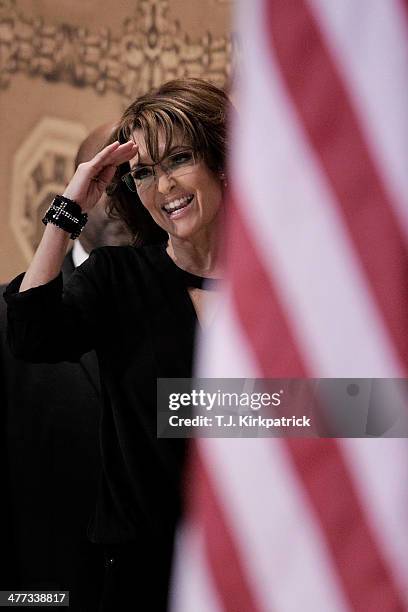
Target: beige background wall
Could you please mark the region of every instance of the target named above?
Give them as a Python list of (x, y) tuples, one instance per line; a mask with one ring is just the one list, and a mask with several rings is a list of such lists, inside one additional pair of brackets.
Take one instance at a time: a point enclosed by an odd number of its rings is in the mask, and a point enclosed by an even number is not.
[(71, 173), (76, 148), (84, 136), (99, 124), (115, 120), (130, 100), (153, 85), (178, 76), (203, 76), (220, 85), (227, 84), (231, 71), (231, 50), (230, 17), (233, 2), (223, 0), (0, 0), (0, 282), (5, 282), (26, 267), (42, 231), (41, 216), (53, 193), (60, 192)]

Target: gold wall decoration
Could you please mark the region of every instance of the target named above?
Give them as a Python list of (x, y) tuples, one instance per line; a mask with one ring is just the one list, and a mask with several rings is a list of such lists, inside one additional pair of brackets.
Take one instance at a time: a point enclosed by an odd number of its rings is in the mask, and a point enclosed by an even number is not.
[(64, 82), (76, 87), (90, 87), (100, 94), (113, 92), (128, 100), (169, 79), (189, 76), (204, 77), (221, 86), (225, 86), (230, 78), (233, 39), (229, 36), (214, 37), (210, 31), (205, 31), (200, 37), (192, 38), (184, 31), (177, 20), (169, 19), (169, 0), (136, 0), (134, 13), (124, 20), (120, 31), (113, 31), (108, 26), (95, 31), (90, 28), (67, 23), (49, 24), (41, 17), (26, 17), (18, 8), (14, 0), (0, 0), (0, 88), (6, 89), (15, 75), (20, 74), (56, 82)]
[(4, 282), (25, 268), (39, 242), (43, 229), (41, 219), (54, 194), (62, 192), (73, 170), (73, 161), (80, 141), (99, 124), (117, 120), (131, 99), (172, 78), (192, 76), (202, 77), (222, 86), (228, 86), (238, 59), (238, 44), (230, 28), (233, 0), (116, 0), (112, 2), (93, 0), (0, 0), (0, 131), (2, 135), (0, 150), (0, 280)]
[(10, 217), (10, 223), (17, 241), (27, 261), (30, 261), (39, 243), (43, 230), (42, 219), (55, 194), (63, 192), (67, 183), (73, 174), (74, 167), (73, 162), (79, 145), (87, 134), (86, 128), (73, 122), (52, 118), (43, 118), (34, 128), (16, 152), (13, 160)]

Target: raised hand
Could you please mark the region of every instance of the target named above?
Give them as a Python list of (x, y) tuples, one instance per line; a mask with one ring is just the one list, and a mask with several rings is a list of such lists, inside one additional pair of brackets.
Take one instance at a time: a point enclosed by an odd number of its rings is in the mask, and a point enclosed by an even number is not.
[(113, 177), (117, 166), (133, 158), (136, 154), (138, 149), (136, 143), (129, 141), (123, 145), (116, 141), (103, 149), (90, 161), (80, 164), (64, 192), (64, 196), (78, 203), (84, 212), (88, 211), (95, 206)]

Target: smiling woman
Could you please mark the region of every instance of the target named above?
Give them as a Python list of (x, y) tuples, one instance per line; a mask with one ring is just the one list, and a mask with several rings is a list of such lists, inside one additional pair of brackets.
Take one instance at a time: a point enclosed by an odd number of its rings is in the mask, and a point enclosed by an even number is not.
[[(74, 361), (91, 348), (97, 349), (104, 405), (101, 429), (103, 475), (90, 535), (91, 540), (104, 547), (106, 558), (106, 582), (99, 610), (129, 610), (136, 604), (143, 610), (165, 611), (175, 528), (181, 512), (180, 489), (185, 450), (183, 441), (156, 438), (156, 378), (187, 378), (191, 376), (196, 323), (205, 324), (205, 302), (213, 288), (202, 287), (204, 279), (221, 277), (218, 236), (222, 219), (228, 100), (224, 92), (202, 80), (173, 81), (135, 101), (124, 114), (115, 139), (89, 162), (81, 164), (62, 196), (57, 197), (44, 218), (47, 224), (41, 244), (27, 273), (16, 278), (7, 289), (11, 348), (18, 357), (33, 361)], [(107, 186), (116, 195), (114, 210), (144, 246), (97, 248), (85, 263), (77, 269), (64, 289), (59, 272), (69, 238), (77, 235)]]
[[(174, 237), (187, 238), (195, 236), (194, 241), (199, 242), (209, 233), (215, 237), (220, 219), (220, 211), (225, 183), (225, 163), (227, 155), (227, 113), (230, 108), (228, 97), (222, 90), (200, 79), (173, 80), (138, 99), (127, 108), (118, 127), (117, 138), (121, 142), (133, 141), (138, 147), (137, 153), (131, 161), (120, 165), (115, 177), (117, 184), (116, 192), (118, 197), (111, 204), (112, 209), (132, 227), (140, 243), (147, 242), (157, 223), (170, 237), (170, 250), (174, 245)], [(125, 197), (121, 177), (130, 191), (137, 192), (138, 198)], [(192, 262), (179, 260), (181, 267), (189, 267)], [(206, 264), (201, 272), (209, 272)], [(169, 210), (181, 207), (180, 212)], [(151, 214), (146, 215), (143, 207)]]
[[(173, 152), (159, 162), (146, 164), (150, 159), (143, 133), (139, 130), (135, 130), (133, 137), (138, 146), (138, 153), (131, 162), (132, 169), (130, 173), (134, 180), (137, 192), (141, 202), (156, 223), (169, 234), (169, 248), (178, 250), (186, 248), (186, 240), (197, 247), (205, 247), (206, 236), (216, 230), (222, 199), (222, 180), (220, 176), (209, 169), (199, 152), (187, 151)], [(164, 137), (160, 132), (158, 136), (159, 153), (162, 159), (166, 146)], [(183, 143), (174, 145), (178, 148), (183, 147)], [(184, 243), (180, 244), (180, 239), (184, 239)], [(184, 265), (189, 266), (187, 260)]]

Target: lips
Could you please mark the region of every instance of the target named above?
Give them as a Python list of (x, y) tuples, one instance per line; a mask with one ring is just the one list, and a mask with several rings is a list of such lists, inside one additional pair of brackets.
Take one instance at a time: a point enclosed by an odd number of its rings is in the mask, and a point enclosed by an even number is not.
[(165, 204), (162, 208), (165, 212), (169, 215), (188, 206), (192, 201), (194, 197), (193, 193), (179, 198), (174, 199), (170, 202)]

